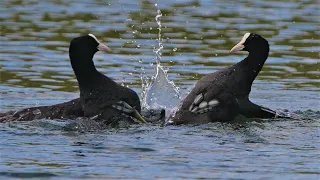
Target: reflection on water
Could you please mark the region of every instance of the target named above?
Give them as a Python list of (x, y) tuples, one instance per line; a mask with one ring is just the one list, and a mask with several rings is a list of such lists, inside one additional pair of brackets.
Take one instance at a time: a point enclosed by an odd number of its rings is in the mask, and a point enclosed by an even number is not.
[(61, 102), (78, 97), (78, 87), (68, 58), (68, 48), (70, 40), (76, 36), (92, 33), (114, 50), (112, 54), (97, 54), (93, 60), (100, 71), (126, 86), (133, 88), (138, 92), (142, 90), (141, 81), (152, 77), (157, 64), (153, 50), (159, 47), (158, 25), (154, 18), (159, 8), (162, 12), (161, 25), (163, 51), (160, 65), (169, 69), (168, 73), (169, 79), (175, 82), (183, 97), (204, 74), (210, 73), (242, 60), (247, 53), (229, 54), (229, 49), (242, 38), (243, 34), (249, 31), (257, 33), (265, 37), (271, 45), (270, 56), (253, 86), (251, 98), (254, 102), (275, 109), (301, 110), (306, 114), (311, 113), (314, 121), (272, 121), (252, 122), (234, 125), (216, 123), (202, 126), (190, 126), (161, 128), (148, 126), (83, 134), (61, 130), (60, 124), (36, 122), (0, 125), (0, 144), (0, 177), (55, 177), (134, 178), (150, 177), (159, 178), (201, 178), (274, 179), (278, 177), (290, 179), (318, 179), (320, 166), (317, 158), (319, 154), (318, 138), (320, 100), (319, 79), (320, 39), (319, 6), (317, 0), (291, 1), (278, 2), (271, 0), (244, 1), (200, 0), (157, 1), (133, 0), (60, 1), (3, 0), (0, 7), (1, 36), (0, 47), (0, 111), (38, 105), (47, 105)]

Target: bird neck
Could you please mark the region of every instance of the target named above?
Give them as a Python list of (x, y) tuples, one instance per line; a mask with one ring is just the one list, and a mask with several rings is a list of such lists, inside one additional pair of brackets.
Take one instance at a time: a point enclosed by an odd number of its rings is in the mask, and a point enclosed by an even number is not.
[(265, 48), (258, 47), (255, 49), (250, 51), (248, 57), (243, 60), (245, 63), (249, 71), (249, 73), (248, 75), (252, 78), (252, 82), (254, 80), (261, 70), (264, 64), (268, 57), (269, 51), (269, 46), (268, 46)]
[(85, 57), (87, 56), (70, 55), (71, 63), (72, 67), (78, 82), (80, 87), (86, 86), (92, 84), (94, 81), (100, 74), (96, 69), (92, 60), (93, 56), (89, 57), (90, 56)]

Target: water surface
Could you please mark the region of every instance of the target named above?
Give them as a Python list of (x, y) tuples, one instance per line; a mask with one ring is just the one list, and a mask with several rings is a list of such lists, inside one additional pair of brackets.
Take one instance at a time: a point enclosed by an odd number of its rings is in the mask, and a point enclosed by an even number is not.
[(9, 1), (5, 0), (0, 5), (1, 38), (0, 47), (0, 111), (22, 108), (39, 105), (50, 105), (70, 100), (79, 96), (77, 84), (69, 61), (68, 52), (69, 41), (76, 36), (92, 33), (111, 48), (114, 52), (108, 55), (98, 53), (94, 59), (96, 65), (101, 72), (142, 94), (142, 80), (150, 79), (154, 72), (156, 61), (154, 51), (158, 46), (158, 25), (155, 20), (157, 9), (161, 9), (163, 48), (161, 63), (168, 72), (168, 78), (178, 85), (182, 98), (190, 91), (196, 81), (204, 75), (240, 61), (245, 57), (246, 53), (229, 54), (229, 50), (239, 41), (246, 32), (254, 32), (260, 34), (270, 42), (271, 53), (262, 71), (254, 83), (251, 96), (252, 101), (273, 109), (289, 109), (313, 120), (259, 120), (234, 124), (213, 123), (199, 126), (160, 127), (156, 125), (134, 126), (127, 129), (117, 129), (89, 132), (65, 131), (65, 122), (44, 120), (31, 122), (0, 124), (0, 177), (7, 178), (43, 177), (56, 179), (63, 178), (146, 178), (184, 179), (189, 178), (257, 179), (319, 179), (320, 155), (319, 151), (320, 103), (319, 59), (320, 41), (319, 4), (314, 0), (282, 2), (265, 0), (251, 1), (184, 0), (174, 1), (127, 1), (123, 0), (107, 1), (97, 0), (90, 3), (83, 1), (61, 1), (39, 2), (28, 0)]

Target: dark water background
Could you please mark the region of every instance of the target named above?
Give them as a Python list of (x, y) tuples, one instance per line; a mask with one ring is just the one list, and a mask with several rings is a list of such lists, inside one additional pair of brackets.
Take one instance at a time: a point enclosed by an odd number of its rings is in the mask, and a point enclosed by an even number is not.
[(30, 177), (41, 178), (120, 178), (124, 179), (151, 178), (180, 179), (193, 178), (252, 179), (320, 179), (320, 130), (320, 82), (319, 78), (320, 40), (320, 8), (317, 0), (289, 1), (250, 0), (236, 1), (194, 0), (158, 1), (115, 0), (105, 1), (64, 1), (60, 0), (42, 1), (21, 0), (15, 1), (5, 0), (0, 2), (1, 39), (0, 46), (0, 111), (22, 108), (39, 105), (50, 105), (70, 100), (79, 96), (77, 84), (68, 57), (68, 46), (71, 39), (91, 32), (113, 49), (113, 54), (96, 54), (95, 63), (99, 70), (118, 82), (130, 87), (142, 94), (142, 79), (148, 79), (153, 75), (156, 59), (153, 51), (158, 45), (158, 26), (155, 20), (158, 8), (162, 10), (163, 56), (160, 63), (168, 70), (169, 79), (174, 81), (183, 97), (204, 74), (210, 73), (242, 60), (247, 53), (228, 54), (229, 50), (239, 41), (246, 32), (255, 32), (265, 37), (271, 45), (271, 53), (262, 71), (253, 84), (251, 99), (255, 102), (273, 109), (289, 109), (313, 120), (259, 120), (234, 124), (213, 123), (199, 126), (160, 127), (156, 125), (133, 126), (128, 129), (115, 129), (83, 133), (63, 130), (64, 122), (43, 120), (31, 122), (0, 124), (0, 178)]

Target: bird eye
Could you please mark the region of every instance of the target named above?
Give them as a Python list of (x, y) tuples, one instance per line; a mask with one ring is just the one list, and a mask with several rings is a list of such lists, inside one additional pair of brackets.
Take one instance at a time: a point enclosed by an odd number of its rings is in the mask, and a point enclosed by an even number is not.
[(254, 35), (251, 35), (248, 39), (248, 41), (250, 41), (256, 37), (256, 35), (252, 34)]

